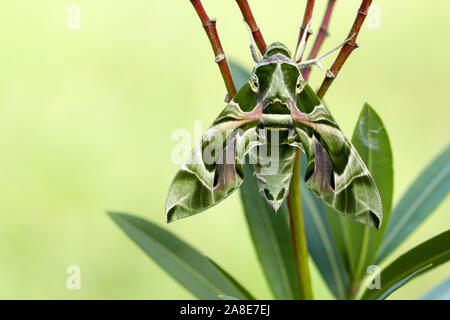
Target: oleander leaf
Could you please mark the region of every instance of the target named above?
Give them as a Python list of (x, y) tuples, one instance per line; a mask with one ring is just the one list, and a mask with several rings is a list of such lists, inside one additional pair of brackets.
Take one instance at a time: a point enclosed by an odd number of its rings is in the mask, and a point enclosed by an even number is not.
[(434, 210), (439, 204), (449, 194), (450, 188), (450, 145), (447, 145), (444, 149), (422, 172), (414, 181), (395, 207), (391, 215), (391, 218), (377, 256), (376, 263), (381, 262), (407, 238)]
[[(248, 299), (255, 300), (255, 299), (249, 291), (242, 285), (230, 274), (214, 261), (208, 257), (207, 258), (211, 264), (227, 278), (239, 292), (241, 292), (243, 296), (247, 297)], [(237, 299), (239, 298), (235, 298), (233, 299)]]
[(349, 277), (341, 258), (328, 218), (328, 209), (325, 203), (315, 196), (305, 185), (303, 176), (306, 170), (306, 159), (304, 154), (302, 154), (301, 161), (301, 198), (308, 248), (311, 255), (323, 278), (333, 294), (338, 299), (346, 299), (349, 286)]
[(450, 300), (450, 277), (449, 277), (437, 285), (420, 297), (421, 300)]
[(243, 87), (250, 78), (251, 77), (251, 73), (239, 64), (234, 61), (235, 60), (229, 60), (229, 65), (232, 76), (233, 81), (235, 85), (238, 90)]
[(374, 179), (379, 191), (383, 207), (383, 225), (381, 230), (375, 230), (351, 221), (345, 221), (340, 217), (332, 216), (330, 217), (337, 240), (341, 247), (340, 250), (341, 255), (346, 264), (348, 271), (355, 283), (363, 276), (367, 266), (371, 264), (378, 248), (380, 244), (389, 219), (392, 204), (393, 188), (393, 158), (389, 138), (385, 127), (381, 119), (369, 104), (366, 103), (363, 107), (360, 114), (353, 133), (352, 142)]
[(169, 274), (195, 296), (200, 299), (217, 299), (220, 295), (236, 297), (240, 299), (254, 299), (252, 295), (240, 284), (213, 261), (205, 256), (176, 236), (153, 223), (147, 220), (132, 215), (120, 213), (109, 213), (110, 216), (117, 224), (140, 248)]
[(377, 289), (366, 290), (361, 299), (366, 300), (380, 300), (385, 299), (391, 294), (409, 281), (418, 276), (433, 269), (438, 266), (450, 260), (450, 229), (449, 229), (406, 252), (381, 271), (380, 275), (380, 281), (381, 287)]
[(234, 297), (222, 295), (217, 296), (222, 300), (242, 300)]

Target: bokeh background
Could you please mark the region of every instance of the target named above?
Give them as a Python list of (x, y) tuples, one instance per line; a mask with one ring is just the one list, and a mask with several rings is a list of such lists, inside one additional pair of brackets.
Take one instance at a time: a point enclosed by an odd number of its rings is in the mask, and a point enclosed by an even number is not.
[[(172, 148), (177, 144), (170, 138), (174, 130), (183, 128), (192, 132), (194, 120), (201, 120), (205, 129), (224, 106), (225, 89), (200, 22), (188, 0), (168, 1), (158, 0), (108, 1), (68, 0), (18, 1), (2, 2), (0, 40), (0, 298), (63, 299), (95, 298), (116, 299), (180, 299), (193, 297), (137, 248), (107, 216), (106, 209), (138, 214), (161, 225), (165, 225), (164, 206), (166, 191), (179, 165), (171, 161)], [(369, 101), (382, 117), (390, 135), (395, 161), (395, 201), (399, 198), (413, 179), (450, 140), (450, 109), (448, 101), (450, 62), (448, 58), (450, 2), (446, 0), (391, 1), (375, 0), (381, 12), (380, 28), (364, 26), (360, 36), (361, 48), (353, 53), (327, 95), (327, 104), (349, 137), (363, 103)], [(260, 298), (271, 298), (251, 242), (237, 192), (231, 198), (203, 214), (165, 226), (219, 263)], [(250, 1), (257, 21), (267, 42), (282, 41), (294, 48), (306, 0)], [(252, 64), (247, 33), (235, 1), (203, 0), (209, 15), (218, 19), (217, 26), (227, 57), (251, 69)], [(330, 48), (344, 39), (353, 22), (360, 0), (337, 1), (324, 48)], [(450, 202), (448, 197), (432, 215), (396, 253), (406, 250), (447, 228), (450, 222)], [(447, 264), (405, 285), (390, 298), (416, 298), (450, 274)], [(81, 269), (81, 290), (68, 290), (66, 268), (70, 265), (79, 265)], [(81, 16), (80, 29), (70, 30), (66, 27), (69, 5), (79, 5)], [(314, 271), (315, 292), (318, 298), (331, 298), (318, 273)], [(318, 28), (326, 3), (318, 0), (312, 27)], [(318, 87), (324, 74), (316, 69), (311, 76), (312, 87)], [(329, 66), (334, 58), (328, 58), (323, 65)]]

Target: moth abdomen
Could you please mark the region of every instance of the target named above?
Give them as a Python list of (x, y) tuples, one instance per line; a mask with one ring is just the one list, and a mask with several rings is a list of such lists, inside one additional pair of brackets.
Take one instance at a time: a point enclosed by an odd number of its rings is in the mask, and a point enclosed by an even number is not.
[(276, 212), (278, 210), (288, 193), (290, 181), (292, 176), (295, 157), (295, 147), (288, 145), (285, 140), (279, 141), (272, 141), (255, 148), (256, 156), (256, 161), (254, 164), (255, 175), (257, 182), (258, 188), (261, 194)]

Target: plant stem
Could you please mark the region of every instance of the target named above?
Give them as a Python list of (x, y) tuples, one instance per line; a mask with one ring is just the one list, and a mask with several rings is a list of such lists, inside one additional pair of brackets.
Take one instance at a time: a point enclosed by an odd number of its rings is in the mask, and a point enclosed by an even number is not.
[(320, 98), (324, 98), (323, 97), (337, 76), (342, 67), (354, 49), (358, 47), (357, 37), (364, 21), (368, 13), (372, 0), (363, 0), (357, 14), (356, 18), (350, 31), (346, 39), (353, 37), (350, 41), (343, 46), (340, 51), (330, 70), (327, 71), (326, 75), (317, 94)]
[[(298, 39), (297, 44), (296, 53), (304, 33), (307, 25), (310, 20), (311, 20), (314, 6), (315, 2), (315, 0), (308, 0), (307, 3), (304, 14), (302, 23), (301, 25)], [(308, 41), (308, 39), (312, 33), (311, 29), (309, 29), (308, 31), (307, 29), (306, 41)], [(298, 64), (301, 61), (297, 61)]]
[[(323, 43), (325, 39), (328, 35), (328, 27), (331, 16), (336, 0), (329, 0), (322, 22), (322, 23), (310, 54), (308, 60), (316, 58)], [(308, 80), (311, 70), (311, 66), (309, 66), (302, 72), (304, 78)]]
[(361, 250), (356, 268), (352, 279), (350, 284), (348, 298), (352, 300), (355, 299), (359, 289), (359, 281), (363, 266), (364, 263), (366, 258), (369, 241), (369, 230), (367, 226), (364, 226), (363, 237), (363, 239), (361, 245)]
[[(300, 159), (301, 151), (297, 148), (294, 162), (293, 173), (290, 184), (287, 200), (293, 246), (296, 260), (297, 274), (299, 284), (300, 296), (302, 300), (314, 300), (309, 265), (308, 251), (301, 204), (300, 183)], [(306, 7), (302, 25), (300, 29), (299, 42), (302, 37), (307, 25), (311, 18), (314, 5), (314, 1), (308, 1)]]
[(301, 205), (300, 184), (300, 150), (296, 150), (296, 156), (293, 169), (294, 171), (289, 190), (289, 195), (287, 200), (289, 213), (291, 231), (297, 267), (297, 274), (299, 283), (300, 297), (303, 300), (314, 300), (309, 265), (308, 251)]
[(230, 99), (235, 96), (236, 90), (226, 59), (216, 28), (216, 20), (209, 18), (200, 0), (190, 0), (196, 11), (201, 21), (212, 47), (215, 57), (215, 61), (218, 65), (220, 70)]
[(247, 1), (248, 0), (236, 0), (237, 3), (241, 11), (245, 21), (248, 25), (249, 26), (252, 33), (254, 39), (261, 53), (265, 53), (264, 52), (266, 48), (266, 44), (260, 31), (258, 26), (257, 25), (251, 10)]

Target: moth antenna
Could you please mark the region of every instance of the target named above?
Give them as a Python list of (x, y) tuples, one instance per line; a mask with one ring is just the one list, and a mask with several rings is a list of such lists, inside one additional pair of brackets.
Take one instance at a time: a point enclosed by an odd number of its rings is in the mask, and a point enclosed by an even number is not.
[(312, 16), (311, 18), (307, 24), (307, 25), (302, 36), (301, 40), (298, 45), (295, 52), (294, 57), (295, 57), (295, 61), (299, 61), (302, 59), (304, 52), (306, 48), (306, 39), (308, 32), (310, 29), (311, 22), (312, 20)]
[(356, 34), (354, 33), (351, 37), (346, 39), (345, 41), (334, 48), (331, 49), (314, 59), (309, 60), (302, 62), (298, 64), (299, 69), (303, 69), (309, 66), (314, 65), (318, 66), (321, 70), (324, 70), (321, 64), (321, 61), (327, 56), (336, 51), (349, 42), (353, 39)]
[(257, 63), (262, 59), (262, 55), (257, 46), (252, 33), (251, 29), (245, 20), (244, 21), (244, 22), (247, 28), (250, 38), (250, 48), (253, 60)]

